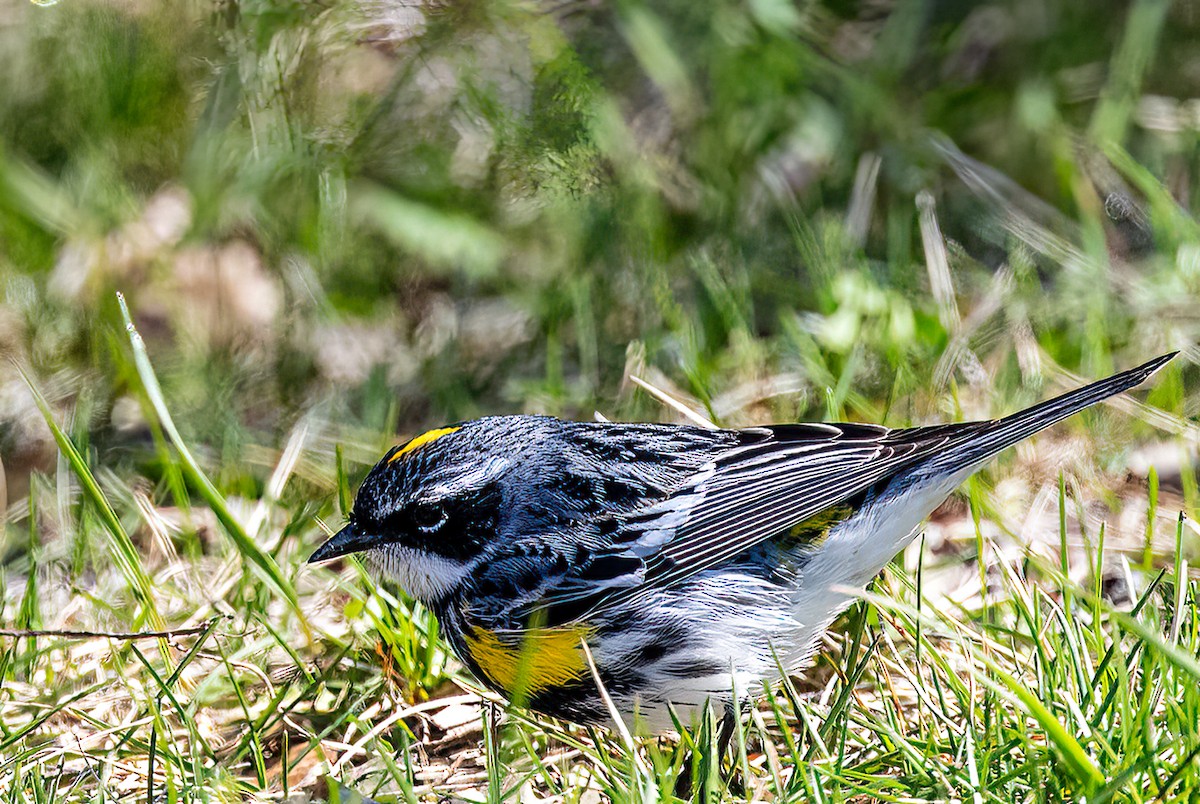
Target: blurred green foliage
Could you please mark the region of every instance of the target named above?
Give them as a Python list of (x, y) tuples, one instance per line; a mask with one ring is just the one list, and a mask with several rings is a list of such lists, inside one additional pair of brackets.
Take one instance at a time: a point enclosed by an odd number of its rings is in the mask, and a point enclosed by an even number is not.
[[(112, 291), (127, 293), (179, 425), (229, 463), (252, 442), (273, 442), (313, 407), (374, 446), (380, 434), (493, 412), (528, 410), (575, 416), (661, 417), (659, 404), (622, 383), (627, 371), (649, 375), (727, 423), (833, 415), (901, 422), (924, 417), (951, 381), (991, 382), (1026, 401), (1039, 357), (1092, 374), (1196, 342), (1197, 239), (1188, 214), (1196, 189), (1200, 57), (1193, 46), (1200, 18), (1194, 2), (1099, 3), (789, 2), (530, 3), (489, 0), (417, 5), (384, 2), (98, 3), (70, 0), (44, 7), (6, 0), (0, 43), (0, 313), (0, 349), (28, 362), (58, 400), (87, 395), (97, 444), (121, 447), (146, 430), (114, 420), (131, 379)], [(0, 455), (14, 465), (19, 429), (0, 428)], [(933, 233), (922, 232), (917, 194), (925, 192)]]

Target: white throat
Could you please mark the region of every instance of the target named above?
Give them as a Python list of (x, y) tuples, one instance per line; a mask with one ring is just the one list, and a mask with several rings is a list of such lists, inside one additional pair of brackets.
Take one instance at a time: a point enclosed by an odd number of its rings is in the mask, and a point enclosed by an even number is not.
[(428, 604), (438, 600), (459, 586), (469, 571), (469, 565), (426, 552), (399, 545), (394, 544), (366, 551), (367, 565), (374, 571), (398, 583), (405, 592), (423, 603)]

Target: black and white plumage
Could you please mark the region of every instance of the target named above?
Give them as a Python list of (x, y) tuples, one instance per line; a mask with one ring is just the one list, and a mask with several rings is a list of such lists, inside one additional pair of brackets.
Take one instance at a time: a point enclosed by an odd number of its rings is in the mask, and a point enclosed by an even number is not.
[(853, 598), (848, 590), (863, 586), (914, 537), (921, 522), (970, 474), (1001, 450), (1097, 402), (1138, 385), (1174, 355), (1169, 355), (999, 420), (903, 429), (863, 424), (792, 424), (725, 431), (676, 425), (575, 423), (534, 416), (489, 417), (431, 431), (390, 452), (363, 481), (349, 524), (314, 553), (310, 562), (361, 551), (369, 562), (435, 611), (454, 650), (484, 682), (536, 710), (577, 722), (601, 722), (609, 719), (579, 643), (586, 640), (599, 674), (619, 711), (650, 729), (670, 728), (672, 709), (685, 718), (712, 701), (729, 706), (733, 688), (748, 695), (783, 668), (795, 671), (808, 660), (822, 632)]

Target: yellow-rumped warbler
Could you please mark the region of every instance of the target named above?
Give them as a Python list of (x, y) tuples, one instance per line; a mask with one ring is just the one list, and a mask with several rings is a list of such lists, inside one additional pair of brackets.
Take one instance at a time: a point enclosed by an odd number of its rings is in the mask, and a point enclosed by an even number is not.
[(686, 721), (709, 703), (732, 710), (732, 690), (749, 695), (783, 668), (796, 671), (809, 659), (822, 632), (853, 599), (850, 589), (863, 586), (914, 538), (920, 524), (962, 481), (995, 454), (1059, 420), (1140, 383), (1172, 358), (1173, 353), (999, 420), (901, 429), (865, 424), (787, 424), (734, 430), (653, 424), (574, 423), (541, 416), (489, 417), (427, 432), (388, 452), (362, 483), (348, 524), (310, 556), (313, 563), (356, 552), (434, 612), (453, 650), (481, 681), (536, 711), (582, 724), (610, 720), (580, 642), (586, 641), (599, 676), (619, 712), (653, 731), (672, 727), (672, 708)]

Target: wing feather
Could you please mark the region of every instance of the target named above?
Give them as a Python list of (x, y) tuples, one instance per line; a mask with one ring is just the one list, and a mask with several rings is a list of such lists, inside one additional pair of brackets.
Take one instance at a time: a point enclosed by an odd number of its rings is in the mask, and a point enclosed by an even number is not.
[[(506, 609), (505, 615), (540, 614), (547, 625), (581, 619), (711, 569), (910, 468), (926, 462), (934, 469), (948, 472), (972, 467), (1008, 446), (1088, 406), (1138, 385), (1174, 356), (1173, 353), (998, 420), (897, 430), (862, 424), (810, 424), (755, 428), (739, 431), (641, 425), (621, 426), (615, 452), (613, 434), (578, 425), (572, 443), (583, 441), (593, 466), (602, 466), (605, 476), (624, 473), (632, 493), (603, 494), (605, 510), (590, 505), (569, 519), (580, 550), (574, 556), (557, 556), (552, 566), (536, 567), (536, 599), (518, 610)], [(546, 545), (534, 544), (534, 554), (543, 555)]]
[(620, 518), (609, 547), (596, 555), (620, 558), (611, 565), (620, 568), (620, 576), (598, 590), (594, 576), (585, 580), (570, 572), (533, 606), (554, 622), (583, 618), (681, 581), (723, 563), (945, 448), (979, 433), (988, 423), (973, 423), (909, 430), (894, 430), (872, 425), (823, 424), (752, 428), (743, 432), (744, 442), (717, 456), (665, 499)]

